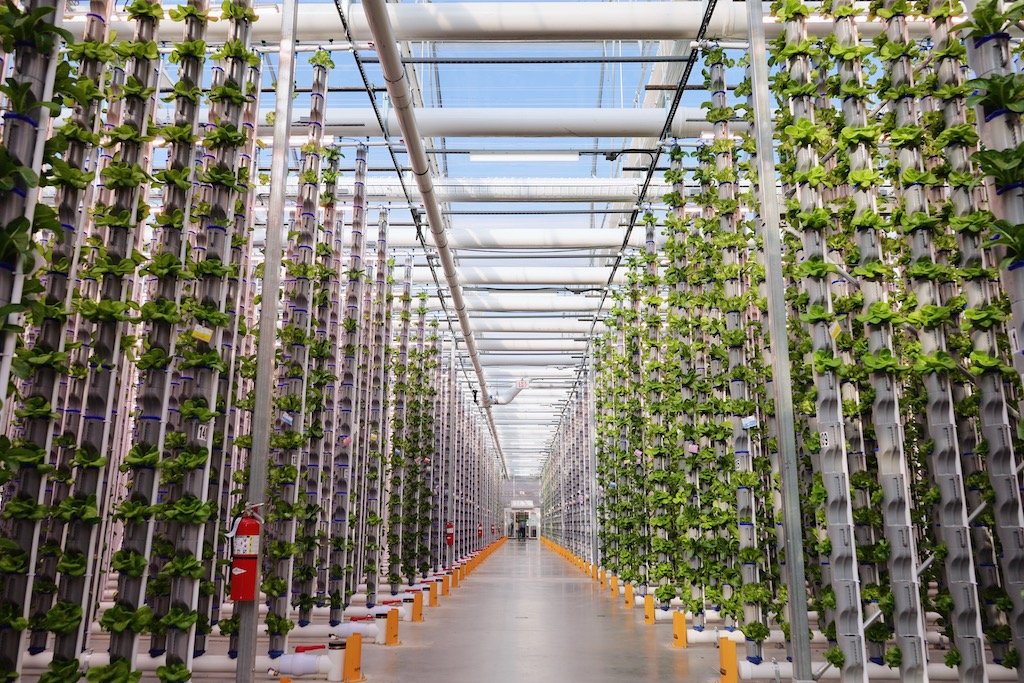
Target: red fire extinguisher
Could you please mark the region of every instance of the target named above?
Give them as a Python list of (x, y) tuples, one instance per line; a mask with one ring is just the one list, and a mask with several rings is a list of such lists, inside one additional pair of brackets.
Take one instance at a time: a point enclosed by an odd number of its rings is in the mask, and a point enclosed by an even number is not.
[(495, 533), (495, 525), (493, 522), (491, 525), (491, 535), (493, 536)]
[(231, 597), (233, 601), (252, 601), (257, 599), (257, 564), (259, 559), (260, 532), (262, 519), (255, 511), (255, 506), (247, 508), (235, 521), (234, 525), (228, 536), (232, 538), (233, 544), (230, 584), (231, 588)]
[(454, 545), (454, 523), (450, 521), (446, 523), (446, 538), (445, 536), (446, 545), (450, 547)]
[(482, 523), (478, 523), (478, 528), (477, 530), (478, 538), (482, 538), (483, 534), (483, 527)]

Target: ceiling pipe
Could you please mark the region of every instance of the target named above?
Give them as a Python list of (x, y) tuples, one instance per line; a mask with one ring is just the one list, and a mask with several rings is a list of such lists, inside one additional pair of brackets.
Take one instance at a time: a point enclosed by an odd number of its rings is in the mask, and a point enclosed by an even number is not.
[[(574, 203), (609, 202), (637, 203), (642, 179), (631, 177), (615, 178), (438, 178), (433, 187), (441, 203), (570, 202)], [(398, 180), (370, 177), (365, 184), (365, 195), (369, 202), (406, 202), (402, 187)], [(354, 181), (350, 176), (339, 179), (337, 197), (341, 204), (354, 195)], [(649, 188), (649, 196), (658, 197), (672, 191), (671, 187), (659, 181), (654, 181)], [(261, 207), (256, 210), (257, 227), (254, 236), (255, 241), (262, 242), (262, 230), (258, 224), (265, 221), (266, 210)], [(294, 199), (299, 187), (297, 180), (285, 185), (285, 197)], [(263, 185), (256, 188), (257, 198), (264, 202), (270, 197), (270, 186)], [(158, 201), (162, 196), (162, 189), (154, 186), (149, 195), (151, 201)], [(409, 187), (411, 198), (416, 202), (421, 201), (414, 187)], [(45, 188), (42, 197), (53, 197), (53, 190)], [(339, 210), (344, 211), (345, 206), (339, 206)]]
[(481, 363), (486, 366), (520, 367), (525, 368), (536, 366), (550, 366), (570, 368), (578, 368), (583, 361), (582, 355), (574, 356), (567, 354), (549, 355), (486, 355), (481, 357)]
[(467, 312), (453, 254), (448, 247), (444, 221), (439, 203), (434, 193), (430, 167), (413, 108), (413, 99), (406, 73), (391, 26), (384, 0), (365, 0), (361, 5), (378, 51), (380, 66), (405, 143), (410, 164), (413, 169), (430, 230), (432, 234), (454, 309), (457, 315), (468, 354), (476, 372), (483, 406), (505, 478), (508, 478), (508, 470), (491, 409), (486, 379)]
[[(538, 318), (526, 319), (512, 318), (508, 319), (500, 318), (481, 318), (476, 321), (476, 331), (483, 332), (523, 333), (568, 333), (582, 335), (586, 335), (590, 333), (592, 323), (590, 319), (580, 320), (569, 318)], [(599, 323), (594, 330), (598, 332), (603, 331), (605, 327), (604, 323)]]
[[(529, 2), (388, 4), (386, 11), (394, 25), (393, 38), (400, 41), (441, 41), (474, 42), (514, 41), (691, 40), (696, 37), (704, 10), (704, 3), (691, 1), (644, 3), (641, 11), (632, 3), (584, 2)], [(303, 5), (298, 20), (296, 36), (300, 42), (320, 44), (329, 50), (344, 35), (344, 28), (332, 5)], [(708, 39), (747, 39), (745, 3), (720, 3), (714, 12), (706, 35)], [(252, 25), (252, 40), (257, 50), (263, 42), (275, 44), (280, 40), (280, 5), (255, 7), (259, 20)], [(353, 41), (364, 42), (374, 38), (365, 5), (351, 4), (348, 9)], [(833, 30), (834, 22), (813, 15), (807, 19), (809, 35), (826, 35)], [(82, 38), (85, 24), (85, 11), (66, 16), (63, 26), (77, 38)], [(229, 22), (210, 22), (206, 36), (209, 43), (225, 42)], [(156, 39), (166, 42), (180, 39), (180, 30), (173, 22), (161, 22)], [(132, 27), (125, 13), (117, 12), (108, 25), (120, 35), (130, 35)], [(907, 21), (911, 36), (927, 36), (927, 27), (923, 22)], [(862, 34), (869, 38), (880, 31), (880, 23), (865, 23), (860, 26)], [(766, 35), (770, 38), (779, 34), (781, 27), (777, 22), (765, 26)], [(866, 7), (868, 3), (857, 2), (857, 6)]]
[[(660, 109), (625, 108), (465, 107), (430, 107), (417, 109), (419, 132), (426, 137), (473, 137), (582, 138), (626, 136), (658, 138), (664, 125), (664, 111)], [(400, 112), (396, 109), (383, 116), (384, 128), (371, 108), (329, 108), (324, 113), (323, 134), (329, 136), (407, 138), (402, 132)], [(679, 110), (669, 134), (677, 138), (698, 138), (713, 131), (702, 108), (688, 107)], [(270, 134), (273, 125), (264, 123), (267, 112), (260, 111), (256, 133), (261, 136)], [(301, 134), (306, 125), (302, 117), (292, 119), (292, 135)], [(738, 119), (729, 124), (734, 133), (749, 130), (749, 124)]]
[[(600, 229), (578, 228), (498, 228), (476, 227), (449, 230), (449, 249), (507, 250), (558, 249), (617, 249), (621, 247), (625, 230), (620, 228)], [(414, 228), (389, 228), (387, 238), (389, 248), (418, 248), (420, 244)], [(631, 236), (630, 246), (641, 248), (645, 246), (645, 236), (642, 231), (634, 231)], [(663, 247), (668, 237), (660, 234), (656, 240), (658, 248)], [(368, 240), (376, 239), (375, 231), (371, 230), (365, 235)], [(346, 234), (345, 247), (351, 238)]]
[(574, 351), (582, 353), (586, 348), (586, 342), (580, 342), (569, 339), (527, 339), (505, 340), (498, 339), (492, 340), (479, 339), (478, 348), (483, 351)]
[[(506, 293), (497, 291), (486, 294), (467, 294), (465, 299), (468, 310), (483, 313), (491, 312), (498, 313), (521, 312), (593, 312), (598, 310), (601, 303), (600, 298), (595, 296), (550, 294), (540, 293), (526, 293), (511, 291)], [(439, 299), (429, 298), (426, 303), (428, 309), (437, 310), (441, 307)]]
[[(526, 266), (522, 267), (504, 266), (480, 267), (463, 266), (459, 270), (459, 283), (466, 285), (559, 285), (563, 286), (580, 285), (605, 286), (611, 273), (610, 268), (589, 266), (575, 267), (560, 267)], [(426, 268), (413, 268), (412, 279), (413, 283), (433, 283), (431, 271)], [(616, 272), (613, 282), (617, 284), (625, 284), (627, 274), (623, 268)], [(447, 241), (443, 252), (438, 248), (439, 253), (446, 253), (452, 258)]]

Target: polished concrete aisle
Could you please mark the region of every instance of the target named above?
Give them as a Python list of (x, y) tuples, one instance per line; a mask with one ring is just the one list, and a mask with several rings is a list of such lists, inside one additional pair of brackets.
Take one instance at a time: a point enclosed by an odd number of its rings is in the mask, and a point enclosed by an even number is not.
[(670, 625), (644, 626), (641, 610), (629, 610), (577, 570), (566, 560), (534, 541), (509, 541), (489, 558), (449, 597), (441, 599), (439, 607), (426, 609), (425, 624), (403, 623), (400, 630), (401, 646), (390, 648), (372, 646), (363, 648), (363, 671), (369, 683), (612, 683), (668, 681), (694, 683), (710, 683), (718, 680), (717, 649), (673, 650)]

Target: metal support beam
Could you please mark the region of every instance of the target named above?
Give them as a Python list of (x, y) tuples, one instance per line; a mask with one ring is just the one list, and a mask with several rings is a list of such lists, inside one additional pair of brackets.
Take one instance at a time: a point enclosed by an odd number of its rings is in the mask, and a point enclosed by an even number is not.
[(754, 127), (757, 155), (761, 217), (764, 223), (764, 243), (769, 325), (773, 348), (772, 361), (774, 399), (777, 418), (786, 555), (786, 572), (794, 683), (811, 683), (812, 677), (808, 621), (808, 610), (799, 494), (791, 369), (789, 354), (786, 308), (781, 252), (780, 210), (776, 185), (771, 113), (768, 88), (769, 81), (762, 1), (746, 2), (750, 45), (750, 59), (754, 108)]
[[(285, 198), (281, 192), (271, 195), (264, 259), (263, 295), (259, 322), (255, 386), (269, 390), (256, 392), (252, 423), (252, 447), (250, 452), (248, 502), (253, 505), (263, 505), (266, 493), (273, 392), (268, 388), (275, 386), (275, 364), (278, 299), (281, 288), (281, 275), (285, 205)], [(288, 140), (295, 72), (294, 42), (299, 0), (283, 0), (279, 42), (281, 47), (279, 54), (271, 180), (275, 186), (282, 187), (286, 184), (288, 172)], [(255, 667), (260, 601), (236, 602), (236, 609), (240, 618), (236, 683), (251, 683)], [(260, 562), (256, 562), (256, 582), (259, 586)]]

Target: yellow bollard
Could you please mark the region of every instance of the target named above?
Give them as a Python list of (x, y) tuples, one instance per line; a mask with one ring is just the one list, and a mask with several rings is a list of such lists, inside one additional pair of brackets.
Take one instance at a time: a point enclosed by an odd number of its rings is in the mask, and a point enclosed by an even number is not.
[(644, 597), (644, 623), (648, 625), (654, 625), (656, 620), (655, 613), (654, 595), (650, 594), (646, 594)]
[(630, 583), (624, 583), (624, 600), (626, 608), (634, 608), (634, 596), (633, 585)]
[(602, 569), (598, 572), (599, 583), (602, 590), (604, 589), (606, 580), (606, 570)]
[(347, 637), (344, 644), (345, 650), (343, 664), (343, 683), (358, 683), (365, 680), (362, 674), (361, 667), (361, 634), (355, 633)]
[(457, 588), (459, 585), (459, 568), (455, 567), (452, 571), (452, 588)]
[(451, 577), (448, 575), (444, 575), (442, 579), (441, 588), (441, 596), (447, 596), (450, 594), (451, 582)]
[(591, 564), (591, 576), (592, 580), (596, 581), (598, 577), (598, 568), (596, 564)]
[(686, 617), (684, 611), (675, 611), (673, 614), (673, 648), (688, 648)]
[(414, 592), (413, 601), (411, 622), (423, 622), (423, 592), (418, 590)]
[(401, 644), (398, 637), (399, 627), (399, 611), (396, 607), (388, 611), (385, 626), (385, 645), (394, 646)]
[(439, 604), (438, 599), (438, 589), (437, 582), (431, 582), (429, 586), (429, 606), (433, 608), (434, 607), (438, 607)]
[(738, 671), (737, 648), (736, 643), (728, 637), (723, 635), (719, 640), (720, 670), (720, 676), (719, 683), (739, 683)]
[(610, 587), (610, 591), (613, 596), (617, 596), (618, 592), (617, 577), (613, 575), (610, 578), (609, 583)]

